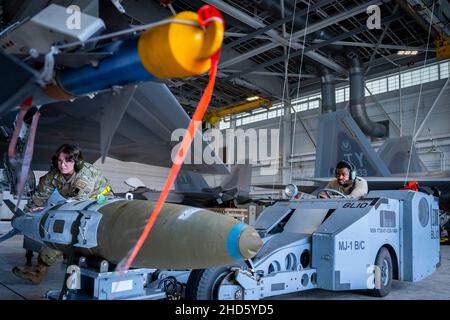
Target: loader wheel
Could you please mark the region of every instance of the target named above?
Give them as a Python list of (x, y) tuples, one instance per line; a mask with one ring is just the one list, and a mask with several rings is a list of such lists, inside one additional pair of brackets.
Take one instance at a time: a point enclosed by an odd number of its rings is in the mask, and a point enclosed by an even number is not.
[(224, 266), (205, 269), (199, 269), (191, 271), (186, 287), (186, 291), (185, 296), (186, 300), (218, 300), (218, 294), (219, 288), (225, 278), (230, 274), (232, 266), (228, 265), (229, 266)]
[(370, 295), (377, 297), (383, 297), (389, 294), (391, 288), (393, 277), (393, 270), (392, 259), (390, 254), (387, 248), (383, 247), (379, 251), (375, 261), (375, 266), (378, 271), (375, 271), (375, 288), (368, 291)]

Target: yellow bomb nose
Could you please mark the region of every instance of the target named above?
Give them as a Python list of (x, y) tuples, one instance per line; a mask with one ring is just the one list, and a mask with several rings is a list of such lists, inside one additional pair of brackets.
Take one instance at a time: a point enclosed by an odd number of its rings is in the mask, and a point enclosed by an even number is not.
[[(142, 63), (147, 70), (157, 78), (179, 78), (202, 74), (208, 71), (211, 66), (210, 57), (216, 53), (220, 48), (222, 44), (224, 32), (224, 26), (220, 21), (214, 20), (204, 29), (197, 26), (174, 22), (155, 27), (144, 32), (141, 36), (138, 43), (138, 53)], [(197, 24), (198, 18), (197, 13), (185, 11), (178, 14), (170, 19), (183, 20)]]

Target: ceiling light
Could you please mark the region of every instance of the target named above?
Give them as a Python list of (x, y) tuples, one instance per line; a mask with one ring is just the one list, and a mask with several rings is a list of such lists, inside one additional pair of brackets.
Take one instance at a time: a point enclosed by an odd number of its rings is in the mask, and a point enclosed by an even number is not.
[(399, 55), (409, 55), (407, 56), (417, 55), (418, 53), (418, 51), (416, 50), (400, 50), (396, 53)]
[(246, 98), (247, 101), (254, 101), (260, 98), (258, 97), (260, 96), (254, 96)]

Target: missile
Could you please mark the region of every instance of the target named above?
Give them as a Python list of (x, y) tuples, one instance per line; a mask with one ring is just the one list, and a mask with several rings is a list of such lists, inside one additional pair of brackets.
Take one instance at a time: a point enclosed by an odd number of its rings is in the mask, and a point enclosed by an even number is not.
[[(108, 57), (102, 59), (95, 65), (88, 65), (77, 68), (65, 68), (56, 72), (53, 81), (33, 92), (33, 104), (38, 105), (69, 100), (115, 87), (148, 81), (157, 81), (168, 78), (183, 78), (202, 74), (208, 71), (211, 66), (210, 58), (219, 50), (222, 44), (224, 33), (224, 25), (220, 19), (212, 19), (206, 27), (201, 26), (197, 23), (202, 20), (206, 8), (201, 8), (198, 13), (187, 11), (181, 12), (169, 18), (171, 22), (161, 24), (144, 31), (139, 35), (123, 40), (117, 40), (97, 50), (102, 53), (111, 53)], [(30, 69), (23, 62), (12, 59), (6, 59), (3, 63), (12, 64), (11, 70)], [(25, 93), (15, 97), (14, 101), (19, 103), (26, 98)]]
[[(74, 252), (80, 256), (101, 258), (117, 265), (126, 257), (137, 241), (156, 202), (141, 200), (108, 199), (101, 203), (96, 200), (77, 201), (69, 202), (55, 192), (46, 208), (39, 212), (22, 214), (14, 218), (12, 225), (16, 233), (21, 233), (52, 248), (65, 252)], [(199, 269), (231, 264), (254, 257), (262, 245), (262, 241), (255, 229), (230, 217), (199, 208), (166, 203), (157, 219), (153, 228), (131, 267), (139, 267), (169, 269)]]
[[(208, 71), (211, 65), (210, 57), (220, 49), (222, 43), (224, 29), (223, 24), (214, 19), (205, 31), (198, 26), (182, 24), (174, 22), (152, 28), (144, 32), (138, 37), (114, 43), (101, 50), (113, 53), (112, 56), (102, 60), (98, 66), (89, 66), (65, 70), (56, 76), (56, 86), (48, 86), (45, 91), (51, 97), (58, 99), (68, 99), (117, 86), (146, 81), (153, 81), (166, 78), (182, 78), (201, 74)], [(186, 11), (175, 15), (170, 19), (194, 23), (198, 22), (198, 15), (193, 12)]]

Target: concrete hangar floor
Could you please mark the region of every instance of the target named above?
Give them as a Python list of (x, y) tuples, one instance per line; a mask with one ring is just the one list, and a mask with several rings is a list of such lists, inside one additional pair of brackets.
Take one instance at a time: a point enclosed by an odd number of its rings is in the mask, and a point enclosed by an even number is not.
[[(317, 289), (293, 294), (279, 296), (271, 299), (298, 300), (367, 300), (371, 299), (398, 300), (450, 300), (450, 259), (450, 245), (441, 245), (441, 267), (429, 277), (417, 283), (394, 281), (389, 295), (383, 298), (374, 298), (363, 293), (355, 291), (343, 292), (334, 292)], [(16, 236), (0, 244), (0, 293), (0, 300), (44, 300), (46, 291), (60, 289), (64, 278), (65, 269), (64, 265), (60, 264), (52, 266), (47, 276), (41, 285), (34, 285), (18, 278), (12, 274), (11, 269), (15, 266), (21, 265), (25, 263), (25, 250), (22, 248), (23, 236)], [(0, 223), (0, 234), (8, 231), (10, 227), (10, 223), (6, 221)]]

